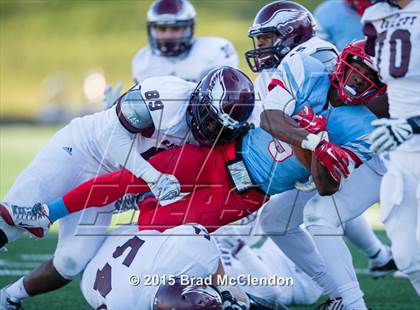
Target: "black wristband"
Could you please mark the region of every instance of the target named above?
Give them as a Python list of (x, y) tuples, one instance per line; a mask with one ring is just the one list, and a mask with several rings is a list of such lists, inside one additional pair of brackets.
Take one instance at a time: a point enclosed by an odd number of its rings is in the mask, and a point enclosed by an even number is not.
[(407, 123), (412, 127), (414, 135), (415, 134), (420, 134), (420, 116), (415, 116), (408, 119), (407, 118)]

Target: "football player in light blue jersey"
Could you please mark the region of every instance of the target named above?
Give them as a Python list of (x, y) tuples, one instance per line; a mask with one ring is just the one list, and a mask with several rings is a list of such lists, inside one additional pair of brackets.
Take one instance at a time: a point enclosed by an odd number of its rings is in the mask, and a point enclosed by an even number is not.
[[(374, 98), (384, 93), (386, 88), (379, 80), (377, 73), (373, 68), (372, 60), (364, 51), (364, 41), (359, 41), (346, 47), (338, 58), (337, 69), (330, 74), (322, 63), (314, 57), (301, 53), (289, 53), (283, 60), (273, 76), (269, 86), (269, 92), (263, 103), (264, 110), (261, 114), (261, 121), (260, 126), (274, 137), (289, 144), (299, 146), (304, 149), (320, 153), (322, 148), (328, 154), (329, 145), (324, 141), (322, 136), (315, 135), (296, 125), (291, 116), (301, 110), (306, 106), (311, 107), (316, 114), (331, 107), (343, 105), (351, 105), (369, 102)], [(339, 161), (332, 161), (331, 166), (323, 161), (322, 156), (317, 156), (318, 161), (324, 164), (334, 178), (338, 181), (337, 169), (345, 176), (349, 174), (346, 167), (342, 167)]]
[(317, 23), (317, 35), (323, 39), (333, 43), (337, 48), (341, 50), (348, 44), (356, 40), (360, 40), (364, 38), (362, 31), (361, 20), (364, 10), (372, 4), (369, 0), (326, 0), (315, 9), (314, 13)]
[[(373, 69), (372, 60), (364, 51), (365, 42), (361, 41), (347, 46), (339, 57), (336, 70), (329, 76), (324, 66), (317, 60), (301, 53), (290, 53), (288, 61), (283, 61), (274, 75), (269, 87), (270, 91), (264, 102), (264, 110), (261, 115), (261, 127), (278, 139), (290, 144), (299, 146), (312, 151), (315, 158), (327, 168), (335, 182), (326, 182), (326, 187), (319, 187), (319, 179), (325, 179), (326, 174), (317, 179), (312, 172), (319, 193), (310, 200), (306, 199), (297, 204), (299, 193), (293, 192), (273, 197), (264, 208), (261, 217), (261, 225), (263, 229), (299, 267), (312, 276), (331, 298), (341, 296), (340, 302), (348, 309), (365, 309), (366, 307), (351, 261), (351, 255), (339, 235), (343, 233), (340, 225), (358, 216), (367, 208), (377, 201), (381, 176), (377, 171), (380, 167), (372, 168), (375, 158), (352, 173), (348, 181), (341, 182), (343, 187), (339, 189), (341, 175), (347, 177), (350, 173), (335, 163), (331, 166), (322, 161), (321, 149), (327, 148), (329, 153), (336, 151), (317, 133), (305, 130), (295, 124), (291, 116), (304, 107), (309, 106), (317, 113), (339, 106), (366, 103), (385, 91), (385, 86), (379, 80), (377, 74)], [(362, 144), (352, 144), (351, 161), (356, 166), (361, 154), (367, 154), (367, 135), (361, 134), (359, 141), (364, 140)], [(320, 252), (310, 250), (310, 244), (302, 242), (303, 234), (299, 229), (303, 216)], [(313, 258), (317, 253), (321, 253), (325, 262), (317, 266), (312, 264)], [(319, 277), (323, 269), (334, 278), (332, 283)], [(332, 257), (329, 246), (333, 247), (343, 260)], [(334, 236), (334, 238), (318, 238), (319, 234)], [(281, 155), (286, 154), (286, 150), (280, 150)], [(359, 193), (357, 200), (352, 195)], [(373, 191), (365, 190), (368, 185)], [(282, 223), (286, 217), (288, 223)], [(340, 201), (337, 206), (334, 201)], [(334, 198), (329, 197), (335, 193)]]

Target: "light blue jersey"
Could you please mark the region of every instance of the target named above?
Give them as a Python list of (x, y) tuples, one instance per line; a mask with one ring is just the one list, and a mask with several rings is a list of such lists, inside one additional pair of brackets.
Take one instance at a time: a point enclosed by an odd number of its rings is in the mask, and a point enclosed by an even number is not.
[(315, 20), (316, 18), (318, 24), (317, 35), (323, 39), (331, 42), (340, 50), (353, 41), (363, 39), (361, 20), (361, 16), (350, 6), (343, 0), (327, 0), (318, 6), (314, 12)]
[(263, 102), (264, 110), (281, 110), (290, 115), (294, 114), (301, 110), (305, 106), (310, 106), (317, 115), (328, 105), (328, 92), (330, 87), (329, 74), (325, 65), (317, 59), (309, 55), (297, 52), (290, 52), (281, 63), (274, 73), (269, 88), (270, 90)]
[[(271, 195), (283, 192), (294, 188), (295, 181), (305, 182), (310, 177), (310, 171), (301, 164), (294, 154), (292, 149), (289, 145), (274, 138), (260, 127), (249, 131), (243, 139), (242, 145), (243, 159), (253, 181), (258, 186), (268, 194)], [(367, 140), (368, 134), (374, 129), (370, 124), (372, 120), (376, 119), (375, 115), (368, 110), (365, 106), (344, 106), (327, 110), (320, 113), (328, 119), (327, 126), (331, 142), (344, 147), (353, 152), (363, 162), (369, 160), (371, 157)]]
[(344, 147), (352, 152), (363, 162), (368, 161), (373, 155), (369, 149), (370, 145), (368, 142), (368, 137), (374, 128), (370, 123), (377, 118), (366, 106), (360, 105), (356, 106), (344, 106), (333, 108), (320, 113), (327, 118), (327, 129), (329, 133), (330, 141), (335, 144)]

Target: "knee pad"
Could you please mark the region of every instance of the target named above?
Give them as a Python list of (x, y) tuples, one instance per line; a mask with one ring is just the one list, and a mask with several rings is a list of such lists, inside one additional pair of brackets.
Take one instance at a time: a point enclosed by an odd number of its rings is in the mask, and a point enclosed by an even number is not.
[(90, 259), (84, 259), (81, 257), (77, 257), (77, 254), (73, 255), (62, 255), (55, 253), (53, 260), (53, 265), (57, 271), (63, 278), (67, 280), (71, 280), (77, 276), (77, 275), (83, 271)]

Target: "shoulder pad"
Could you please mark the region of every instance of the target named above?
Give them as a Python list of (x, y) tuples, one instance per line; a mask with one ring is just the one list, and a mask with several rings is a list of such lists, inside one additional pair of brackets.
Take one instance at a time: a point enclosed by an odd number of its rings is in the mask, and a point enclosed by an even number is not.
[(317, 48), (315, 52), (309, 55), (311, 56), (318, 60), (325, 65), (329, 73), (330, 72), (335, 68), (335, 66), (337, 61), (337, 57), (338, 55), (334, 49), (325, 47), (327, 48)]
[(155, 129), (153, 121), (149, 110), (144, 99), (140, 90), (133, 88), (124, 94), (119, 98), (116, 106), (116, 110), (118, 118), (123, 127), (132, 133), (141, 133), (143, 136), (150, 137), (153, 133)]
[(379, 20), (390, 15), (398, 13), (399, 9), (398, 8), (394, 8), (384, 2), (379, 2), (367, 8), (364, 13), (361, 19), (361, 23), (372, 22)]

